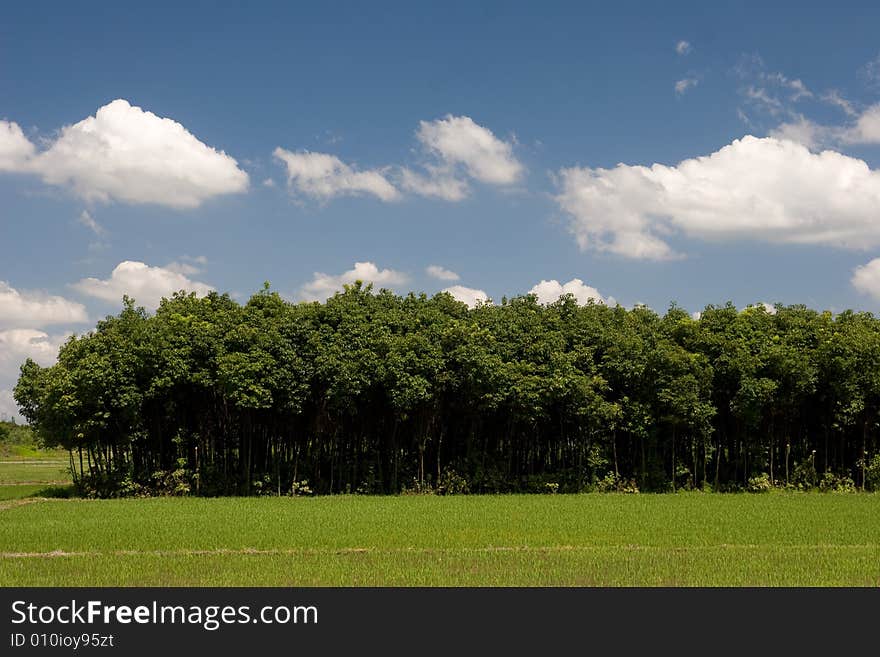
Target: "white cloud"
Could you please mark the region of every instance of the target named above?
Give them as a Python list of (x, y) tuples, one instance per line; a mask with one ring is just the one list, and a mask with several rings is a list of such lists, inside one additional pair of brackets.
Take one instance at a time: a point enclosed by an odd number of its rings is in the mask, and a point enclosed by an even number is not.
[(426, 268), (426, 273), (431, 277), (439, 280), (454, 281), (459, 280), (460, 276), (455, 272), (438, 265), (431, 265)]
[(470, 117), (448, 115), (444, 118), (429, 122), (421, 121), (416, 136), (423, 146), (450, 167), (462, 166), (470, 177), (485, 183), (497, 185), (509, 185), (518, 181), (524, 173), (524, 166), (514, 157), (512, 144), (499, 139), (488, 129), (474, 122)]
[(31, 358), (39, 364), (45, 367), (53, 364), (56, 360), (59, 348), (66, 340), (69, 334), (51, 335), (39, 330), (25, 328), (21, 329), (0, 330), (0, 419), (7, 417), (21, 419), (12, 391), (18, 380), (21, 365), (27, 358)]
[(214, 289), (205, 283), (189, 279), (178, 267), (151, 267), (142, 262), (124, 261), (115, 266), (109, 279), (85, 278), (71, 286), (81, 293), (114, 303), (120, 303), (124, 294), (135, 300), (136, 304), (149, 309), (157, 308), (162, 297), (169, 297), (175, 292), (182, 290), (204, 295), (210, 292)]
[(185, 276), (191, 276), (201, 273), (208, 262), (207, 256), (202, 255), (196, 256), (182, 255), (178, 261), (173, 261), (165, 265), (164, 269), (174, 273), (181, 274)]
[(441, 290), (450, 294), (457, 300), (466, 304), (471, 308), (475, 308), (479, 303), (489, 303), (489, 297), (483, 290), (471, 288), (459, 285), (455, 285)]
[(104, 228), (97, 222), (87, 210), (83, 210), (78, 218), (78, 222), (92, 231), (98, 236), (103, 236), (106, 232)]
[(770, 131), (769, 136), (777, 139), (793, 141), (803, 145), (811, 150), (816, 150), (831, 140), (831, 133), (829, 129), (799, 115), (796, 120), (783, 123)]
[(675, 84), (675, 92), (680, 95), (684, 94), (688, 89), (698, 86), (699, 81), (697, 78), (691, 77), (678, 80)]
[(13, 365), (16, 376), (21, 363), (27, 358), (31, 358), (41, 365), (46, 366), (53, 364), (56, 360), (59, 348), (66, 340), (69, 334), (51, 336), (45, 332), (33, 329), (12, 329), (0, 331), (0, 368), (7, 369), (9, 365)]
[(851, 283), (859, 292), (869, 295), (875, 299), (880, 300), (880, 258), (875, 258), (866, 264), (856, 268), (851, 279)]
[(795, 101), (805, 98), (812, 98), (813, 94), (800, 79), (791, 79), (779, 72), (771, 73), (767, 73), (761, 72), (760, 79), (766, 83), (773, 84), (783, 89), (788, 89), (791, 93), (790, 100)]
[(544, 280), (532, 287), (529, 293), (536, 295), (539, 303), (550, 304), (559, 300), (560, 296), (572, 294), (579, 305), (586, 305), (590, 299), (598, 303), (605, 303), (606, 299), (600, 294), (596, 288), (587, 285), (580, 279), (575, 278), (564, 284), (556, 280)]
[[(854, 113), (846, 112), (855, 120), (848, 124), (840, 126), (828, 125), (822, 125), (800, 116), (795, 121), (783, 123), (770, 132), (771, 136), (791, 139), (799, 142), (812, 149), (822, 146), (845, 144), (850, 145), (861, 144), (865, 145), (880, 144), (880, 103), (865, 108), (862, 112), (856, 112), (849, 104), (850, 110)], [(842, 103), (848, 103), (842, 99)]]
[(25, 170), (35, 151), (35, 147), (27, 138), (19, 126), (15, 123), (0, 120), (0, 171), (15, 172), (21, 172)]
[(60, 134), (45, 150), (38, 152), (31, 143), (29, 147), (22, 142), (23, 136), (15, 124), (0, 125), (0, 169), (39, 175), (47, 184), (70, 187), (77, 195), (88, 201), (156, 204), (176, 208), (193, 208), (213, 197), (246, 191), (249, 177), (231, 157), (201, 142), (179, 123), (133, 106), (125, 100), (118, 99), (98, 109), (95, 115), (61, 129)]
[(14, 419), (17, 421), (21, 421), (21, 416), (19, 415), (17, 406), (14, 400), (12, 390), (8, 388), (2, 388), (0, 391), (0, 420), (7, 420)]
[(792, 100), (796, 101), (802, 98), (809, 98), (813, 97), (813, 93), (808, 89), (800, 79), (789, 80), (788, 83), (789, 88), (793, 91)]
[[(784, 116), (797, 118), (797, 112), (792, 109), (793, 104), (806, 99), (815, 98), (814, 94), (801, 79), (791, 78), (780, 72), (768, 72), (760, 55), (743, 56), (735, 70), (745, 84), (739, 91), (752, 106), (756, 113), (766, 113), (773, 117)], [(830, 92), (821, 99), (834, 104), (840, 97)]]
[(748, 86), (745, 90), (745, 96), (754, 103), (765, 108), (769, 112), (773, 115), (779, 114), (783, 108), (783, 104), (779, 99), (772, 95), (763, 87)]
[(88, 321), (88, 316), (85, 308), (82, 304), (67, 300), (63, 297), (34, 292), (22, 292), (10, 286), (8, 282), (0, 281), (0, 328), (13, 328), (36, 327), (54, 324), (83, 323)]
[(830, 90), (821, 96), (821, 100), (842, 110), (846, 114), (851, 117), (857, 115), (858, 113), (851, 102), (842, 96), (835, 90)]
[(382, 170), (376, 169), (359, 171), (330, 154), (314, 152), (292, 152), (279, 147), (274, 150), (274, 156), (286, 166), (289, 187), (300, 194), (323, 200), (328, 200), (336, 196), (370, 194), (386, 202), (399, 200), (400, 193), (385, 176)]
[(171, 272), (185, 276), (191, 276), (201, 272), (201, 268), (187, 262), (180, 262), (174, 261), (165, 265), (164, 269)]
[(841, 140), (846, 143), (857, 144), (876, 144), (880, 143), (880, 103), (867, 107), (857, 118), (855, 124), (842, 131), (841, 136)]
[(680, 40), (675, 46), (675, 50), (678, 55), (685, 55), (689, 54), (692, 50), (692, 46), (688, 41), (684, 40)]
[(462, 200), (468, 195), (469, 187), (466, 181), (456, 177), (444, 168), (427, 166), (428, 175), (425, 175), (415, 172), (408, 168), (404, 167), (400, 169), (400, 184), (403, 189), (421, 196), (437, 198), (448, 201), (455, 202)]
[(747, 136), (707, 156), (688, 159), (675, 166), (656, 164), (650, 167), (620, 164), (612, 169), (574, 167), (560, 170), (556, 181), (561, 191), (555, 200), (571, 217), (570, 228), (582, 249), (605, 251), (633, 258), (666, 259), (677, 256), (665, 238), (676, 230), (690, 237), (704, 239), (753, 239), (778, 243), (823, 244), (848, 248), (867, 248), (880, 244), (880, 226), (876, 219), (880, 210), (880, 173), (861, 160), (830, 151), (815, 153), (792, 141)]
[(332, 154), (306, 151), (294, 152), (279, 147), (274, 150), (274, 157), (286, 167), (289, 188), (301, 195), (325, 201), (344, 195), (372, 195), (385, 202), (400, 200), (403, 191), (421, 196), (455, 202), (465, 199), (470, 191), (468, 177), (491, 185), (510, 185), (521, 179), (525, 167), (514, 157), (512, 144), (499, 139), (488, 129), (477, 124), (470, 117), (448, 115), (442, 119), (420, 122), (416, 136), (426, 155), (425, 161), (416, 169), (405, 166), (391, 166), (360, 170)]
[(300, 297), (307, 301), (322, 301), (332, 296), (335, 292), (343, 290), (344, 285), (361, 281), (365, 284), (372, 283), (375, 288), (385, 288), (405, 284), (408, 279), (407, 275), (401, 272), (389, 269), (379, 269), (373, 262), (356, 262), (352, 269), (337, 275), (330, 275), (319, 272), (314, 273), (313, 280), (303, 286), (300, 290)]
[[(792, 78), (780, 72), (767, 71), (763, 59), (756, 54), (742, 56), (735, 70), (743, 81), (751, 81), (751, 85), (744, 90), (747, 96), (751, 96), (755, 100), (762, 100), (761, 96), (767, 93), (765, 88), (770, 87), (785, 95), (789, 101), (796, 102), (804, 98), (812, 98), (814, 94), (803, 81), (797, 78)], [(781, 107), (781, 101), (775, 98), (769, 103)]]

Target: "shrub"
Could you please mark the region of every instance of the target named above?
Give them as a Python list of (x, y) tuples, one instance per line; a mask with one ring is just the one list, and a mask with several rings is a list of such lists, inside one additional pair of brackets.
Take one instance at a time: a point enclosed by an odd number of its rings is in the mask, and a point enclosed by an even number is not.
[(848, 476), (838, 476), (831, 472), (825, 472), (819, 484), (819, 489), (824, 492), (851, 493), (857, 490), (854, 482), (852, 478)]
[(252, 483), (253, 492), (259, 496), (273, 496), (279, 494), (279, 485), (275, 482), (271, 476), (267, 474), (253, 482)]
[(766, 473), (762, 473), (753, 477), (748, 480), (747, 488), (748, 492), (755, 493), (760, 493), (769, 492), (773, 487), (769, 475)]
[(451, 468), (447, 467), (440, 476), (436, 488), (436, 493), (442, 495), (468, 494), (470, 489), (468, 481)]
[(299, 481), (293, 481), (290, 489), (288, 493), (289, 496), (308, 496), (313, 494), (313, 490), (310, 488), (308, 480), (304, 479)]
[(880, 453), (876, 453), (872, 458), (868, 459), (865, 469), (865, 487), (869, 490), (876, 491), (880, 491)]
[(429, 480), (421, 482), (418, 478), (414, 477), (409, 485), (405, 485), (400, 491), (402, 495), (425, 495), (434, 494), (434, 489)]
[(813, 458), (808, 458), (803, 461), (795, 465), (791, 477), (791, 483), (799, 489), (810, 489), (815, 488), (818, 482), (818, 477), (814, 463)]
[(603, 493), (614, 492), (636, 494), (640, 492), (635, 479), (625, 480), (618, 475), (612, 472), (608, 472), (604, 478), (599, 480), (595, 485), (594, 491)]

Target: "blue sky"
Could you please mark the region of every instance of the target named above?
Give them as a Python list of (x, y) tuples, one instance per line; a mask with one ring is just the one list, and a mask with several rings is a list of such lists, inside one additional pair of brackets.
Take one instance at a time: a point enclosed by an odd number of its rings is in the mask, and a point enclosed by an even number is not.
[(266, 280), (291, 300), (322, 298), (356, 276), (402, 292), (449, 289), (465, 301), (535, 291), (543, 301), (565, 292), (664, 311), (673, 300), (693, 313), (710, 303), (804, 303), (817, 309), (878, 311), (880, 301), (880, 126), (880, 7), (875, 3), (777, 3), (501, 3), (27, 3), (6, 6), (0, 28), (0, 352), (0, 413), (14, 414), (9, 392), (24, 356), (50, 363), (64, 335), (89, 329), (100, 316), (118, 310), (123, 291), (150, 307), (177, 286), (228, 291), (244, 299)]

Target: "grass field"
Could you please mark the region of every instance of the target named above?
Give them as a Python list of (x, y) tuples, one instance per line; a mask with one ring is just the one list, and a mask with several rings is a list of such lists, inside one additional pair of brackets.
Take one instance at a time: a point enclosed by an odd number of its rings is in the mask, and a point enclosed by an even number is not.
[(32, 445), (12, 444), (0, 444), (0, 501), (31, 497), (36, 495), (57, 496), (70, 485), (71, 479), (68, 469), (69, 459), (67, 451), (41, 450)]
[(432, 496), (281, 498), (171, 498), (116, 500), (15, 500), (0, 503), (0, 585), (261, 585), (284, 586), (321, 585), (733, 585), (821, 585), (880, 586), (880, 495), (795, 494), (735, 495), (689, 493), (672, 495), (622, 495), (618, 494), (436, 497)]

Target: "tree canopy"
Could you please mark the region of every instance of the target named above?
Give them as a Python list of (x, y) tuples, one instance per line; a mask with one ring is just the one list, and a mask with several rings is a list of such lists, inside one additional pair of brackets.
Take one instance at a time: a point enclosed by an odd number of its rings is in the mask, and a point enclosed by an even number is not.
[(802, 306), (708, 306), (697, 320), (674, 305), (662, 316), (645, 307), (628, 309), (595, 303), (580, 306), (571, 295), (544, 306), (532, 294), (470, 308), (447, 294), (400, 296), (357, 283), (323, 302), (290, 303), (266, 286), (243, 305), (222, 294), (176, 293), (150, 315), (126, 297), (120, 314), (100, 320), (93, 331), (69, 338), (52, 367), (25, 362), (14, 394), (23, 415), (43, 443), (73, 451), (77, 483), (98, 495), (164, 492), (205, 494), (394, 493), (409, 488), (447, 492), (578, 491), (597, 487), (661, 491), (687, 488), (738, 489), (761, 477), (773, 484), (808, 485), (831, 481), (872, 486), (866, 463), (877, 452), (880, 415), (880, 322), (869, 313), (821, 313)]

